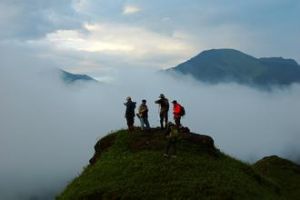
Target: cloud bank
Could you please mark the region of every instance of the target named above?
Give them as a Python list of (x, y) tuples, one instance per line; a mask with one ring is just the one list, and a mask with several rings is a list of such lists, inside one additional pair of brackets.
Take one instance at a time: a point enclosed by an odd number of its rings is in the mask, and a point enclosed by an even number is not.
[(295, 85), (286, 90), (280, 90), (269, 93), (234, 84), (207, 85), (196, 82), (188, 77), (180, 80), (164, 75), (159, 74), (152, 70), (123, 68), (116, 69), (113, 74), (114, 79), (106, 84), (78, 84), (66, 86), (60, 79), (56, 69), (58, 66), (50, 59), (37, 57), (31, 52), (19, 54), (17, 60), (9, 57), (11, 51), (16, 53), (19, 51), (9, 50), (1, 53), (1, 59), (3, 63), (0, 68), (0, 93), (1, 97), (0, 108), (0, 156), (1, 160), (0, 171), (0, 199), (51, 199), (73, 178), (77, 175), (88, 162), (93, 153), (93, 146), (99, 138), (111, 131), (126, 127), (124, 116), (124, 105), (125, 97), (130, 96), (139, 104), (142, 99), (147, 98), (150, 110), (150, 126), (159, 126), (158, 108), (154, 103), (160, 93), (164, 93), (170, 100), (175, 99), (185, 106), (187, 114), (181, 122), (194, 132), (202, 134), (207, 134), (213, 137), (218, 148), (230, 155), (248, 162), (252, 162), (264, 156), (275, 154), (296, 160), (300, 158), (300, 151), (298, 143), (300, 136), (300, 127), (298, 120), (300, 109), (300, 85)]

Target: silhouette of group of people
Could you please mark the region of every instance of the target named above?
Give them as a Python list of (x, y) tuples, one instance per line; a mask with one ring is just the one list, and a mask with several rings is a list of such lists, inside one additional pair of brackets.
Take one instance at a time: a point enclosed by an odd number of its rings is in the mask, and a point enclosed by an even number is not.
[[(173, 107), (173, 112), (174, 120), (175, 124), (168, 121), (169, 104), (169, 100), (165, 96), (164, 94), (160, 94), (159, 99), (154, 102), (159, 105), (159, 109), (160, 127), (162, 129), (166, 129), (166, 134), (167, 142), (166, 149), (164, 155), (166, 157), (176, 157), (176, 145), (178, 138), (179, 134), (179, 130), (182, 126), (181, 125), (181, 117), (185, 115), (185, 110), (183, 106), (182, 106), (175, 100), (172, 101)], [(150, 126), (148, 118), (148, 109), (147, 102), (144, 98), (138, 108), (138, 112), (135, 114), (136, 102), (132, 101), (131, 97), (127, 97), (124, 104), (126, 107), (125, 116), (127, 123), (128, 129), (130, 132), (134, 130), (134, 119), (135, 115), (139, 118), (141, 125), (141, 130), (150, 130)]]
[[(134, 119), (136, 115), (139, 119), (141, 124), (141, 129), (144, 130), (149, 130), (150, 126), (148, 118), (148, 109), (147, 102), (144, 98), (139, 106), (137, 113), (135, 113), (136, 103), (137, 102), (132, 101), (132, 97), (127, 97), (126, 100), (127, 101), (123, 104), (126, 106), (125, 117), (127, 122), (128, 130), (133, 132), (134, 128)], [(159, 99), (154, 102), (159, 105), (159, 111), (160, 125), (161, 129), (163, 129), (167, 128), (169, 120), (168, 119), (168, 115), (170, 106), (169, 105), (169, 101), (165, 96), (164, 94), (160, 94)], [(173, 113), (175, 124), (177, 128), (181, 127), (181, 117), (185, 114), (184, 107), (179, 104), (176, 100), (172, 100), (173, 108)]]

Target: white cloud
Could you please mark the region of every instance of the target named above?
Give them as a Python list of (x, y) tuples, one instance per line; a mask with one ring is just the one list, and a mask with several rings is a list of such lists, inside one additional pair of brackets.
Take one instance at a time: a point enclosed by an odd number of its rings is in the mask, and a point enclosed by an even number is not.
[(120, 42), (102, 40), (98, 40), (95, 38), (87, 36), (77, 31), (73, 30), (60, 30), (53, 33), (51, 33), (47, 35), (47, 40), (51, 43), (60, 48), (72, 49), (77, 50), (90, 52), (113, 51), (122, 51), (120, 52), (126, 51), (124, 52), (133, 50), (133, 47), (127, 44)]
[(128, 15), (136, 13), (141, 11), (141, 8), (138, 7), (133, 5), (126, 5), (123, 9), (123, 13), (124, 15)]
[[(93, 146), (98, 138), (109, 132), (126, 126), (123, 115), (125, 108), (122, 103), (125, 97), (129, 95), (139, 103), (142, 98), (148, 99), (149, 113), (149, 120), (152, 127), (159, 126), (159, 114), (154, 102), (160, 93), (164, 93), (170, 100), (176, 99), (186, 107), (187, 114), (181, 122), (195, 132), (212, 135), (217, 146), (224, 152), (244, 160), (257, 159), (270, 154), (277, 154), (281, 156), (299, 155), (300, 150), (298, 146), (300, 125), (298, 121), (299, 111), (300, 86), (296, 85), (287, 91), (281, 90), (270, 93), (263, 93), (250, 88), (233, 84), (226, 84), (210, 86), (187, 79), (178, 80), (146, 69), (137, 70), (126, 68), (116, 73), (112, 84), (77, 86), (66, 86), (61, 83), (56, 73), (52, 73), (50, 66), (46, 69), (40, 69), (54, 62), (50, 60), (39, 60), (35, 55), (23, 57), (27, 52), (16, 49), (10, 52), (3, 52), (0, 56), (3, 63), (0, 67), (1, 98), (0, 107), (0, 156), (1, 160), (0, 171), (0, 199), (23, 199), (27, 196), (43, 198), (43, 194), (48, 192), (57, 194), (59, 189), (76, 175), (88, 162), (93, 153)], [(12, 52), (20, 52), (19, 59), (12, 59)], [(109, 81), (106, 76), (99, 79)]]
[(193, 48), (182, 39), (184, 38), (179, 37), (175, 34), (172, 36), (167, 36), (138, 27), (121, 24), (86, 24), (85, 28), (89, 31), (88, 35), (77, 30), (60, 30), (50, 33), (46, 36), (46, 40), (57, 47), (91, 52), (104, 51), (127, 52), (135, 53), (135, 55), (139, 55), (152, 52), (152, 51), (164, 53), (164, 52), (168, 51), (168, 53), (179, 51), (189, 51)]
[[(40, 58), (38, 50), (35, 51), (8, 43), (4, 46), (0, 41), (0, 83), (1, 87), (0, 92), (1, 99), (0, 104), (0, 156), (1, 160), (0, 171), (0, 199), (23, 199), (27, 196), (36, 196), (45, 199), (42, 193), (57, 194), (57, 190), (78, 173), (92, 155), (94, 145), (98, 137), (110, 131), (126, 126), (123, 116), (124, 108), (122, 102), (126, 96), (130, 95), (139, 103), (142, 98), (147, 98), (150, 110), (149, 115), (150, 124), (154, 127), (159, 125), (159, 116), (154, 101), (160, 93), (164, 93), (170, 100), (176, 99), (185, 106), (187, 113), (182, 123), (195, 132), (211, 135), (215, 140), (217, 146), (226, 153), (245, 160), (252, 158), (256, 160), (266, 155), (275, 154), (282, 156), (299, 156), (300, 149), (298, 144), (300, 125), (298, 121), (300, 110), (299, 100), (300, 96), (300, 85), (294, 85), (288, 90), (279, 90), (272, 93), (263, 93), (250, 88), (233, 84), (226, 84), (211, 86), (192, 81), (188, 79), (179, 80), (155, 73), (147, 69), (133, 69), (128, 67), (118, 71), (105, 72), (106, 76), (99, 77), (99, 80), (108, 81), (113, 83), (96, 86), (92, 85), (84, 87), (71, 86), (67, 87), (61, 83), (57, 74), (51, 71), (53, 67), (60, 67), (62, 62), (56, 58), (50, 59)], [(97, 68), (94, 63), (84, 62), (79, 64)], [(75, 59), (80, 59), (80, 55), (87, 52), (79, 52)], [(176, 33), (177, 37), (184, 37), (184, 34)]]
[(127, 61), (129, 60), (133, 63), (140, 63), (149, 65), (154, 62), (150, 60), (161, 60), (163, 56), (167, 59), (158, 65), (166, 66), (166, 63), (174, 65), (178, 64), (178, 60), (183, 61), (191, 55), (197, 52), (187, 38), (189, 37), (187, 34), (182, 32), (178, 35), (175, 31), (173, 35), (165, 35), (140, 27), (114, 23), (98, 23), (96, 24), (86, 24), (85, 27), (86, 31), (83, 32), (78, 30), (59, 30), (49, 34), (43, 39), (37, 42), (47, 43), (60, 50), (73, 51), (82, 51), (88, 53), (99, 53), (114, 56), (114, 58), (122, 58)]

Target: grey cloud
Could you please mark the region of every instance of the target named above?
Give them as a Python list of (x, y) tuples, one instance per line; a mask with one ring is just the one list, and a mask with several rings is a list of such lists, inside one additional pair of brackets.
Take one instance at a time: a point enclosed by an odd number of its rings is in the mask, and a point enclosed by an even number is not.
[[(193, 0), (186, 2), (180, 0), (152, 1), (120, 1), (115, 5), (119, 10), (124, 3), (129, 4), (133, 4), (141, 7), (142, 11), (134, 15), (124, 16), (114, 8), (114, 12), (110, 13), (106, 12), (99, 15), (100, 18), (92, 18), (96, 21), (110, 21), (138, 26), (161, 34), (170, 36), (178, 32), (184, 32), (189, 36), (185, 39), (192, 45), (200, 51), (212, 48), (230, 47), (242, 50), (256, 56), (282, 56), (296, 59), (300, 62), (300, 58), (297, 52), (299, 44), (297, 38), (300, 33), (299, 14), (300, 2), (296, 0), (282, 1), (278, 0), (274, 1), (243, 1), (239, 2), (231, 0), (219, 1), (201, 1)], [(107, 12), (110, 7), (108, 1), (101, 1), (102, 9), (107, 8)], [(102, 10), (95, 4), (94, 10)]]
[(54, 31), (58, 29), (76, 29), (81, 28), (82, 19), (74, 9), (73, 5), (71, 0), (64, 1), (56, 0), (51, 1), (41, 0), (33, 0), (23, 1), (19, 0), (15, 1), (2, 0), (0, 3), (0, 11), (1, 9), (0, 19), (2, 20), (0, 24), (1, 28), (0, 39), (8, 39), (12, 40), (17, 39), (34, 39), (38, 37), (41, 37), (50, 32)]
[[(300, 3), (294, 0), (284, 1), (260, 1), (238, 2), (231, 0), (219, 2), (190, 0), (189, 2), (182, 2), (181, 0), (151, 1), (127, 1), (123, 0), (113, 1), (106, 0), (88, 1), (61, 1), (57, 0), (51, 1), (39, 0), (19, 1), (14, 1), (2, 0), (0, 3), (0, 25), (1, 29), (0, 38), (5, 39), (34, 39), (45, 36), (45, 34), (61, 29), (78, 29), (83, 30), (82, 24), (87, 22), (92, 23), (117, 23), (132, 26), (141, 27), (147, 30), (167, 36), (172, 36), (178, 32), (186, 33), (187, 37), (182, 39), (199, 51), (207, 49), (226, 47), (235, 48), (246, 52), (257, 57), (264, 56), (282, 56), (295, 59), (300, 60), (298, 53), (299, 40), (297, 39), (299, 34), (299, 13)], [(141, 8), (141, 12), (132, 15), (124, 16), (122, 12), (123, 7), (130, 4), (135, 5)]]

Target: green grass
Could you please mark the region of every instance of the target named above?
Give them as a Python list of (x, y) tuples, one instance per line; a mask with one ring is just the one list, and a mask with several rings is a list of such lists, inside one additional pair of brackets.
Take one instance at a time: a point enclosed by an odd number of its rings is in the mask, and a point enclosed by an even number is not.
[[(162, 133), (158, 132), (148, 134), (144, 134), (137, 131), (129, 135), (126, 131), (122, 130), (115, 133), (116, 137), (114, 144), (110, 148), (103, 152), (97, 162), (93, 165), (87, 166), (79, 177), (75, 178), (57, 198), (58, 200), (97, 199), (283, 199), (280, 194), (280, 190), (274, 182), (258, 174), (253, 167), (219, 152), (217, 157), (203, 151), (199, 146), (184, 141), (178, 142), (178, 149), (177, 158), (167, 158), (163, 157), (164, 149), (166, 142)], [(148, 141), (148, 146), (139, 145), (139, 141)]]
[(257, 162), (254, 166), (257, 171), (264, 176), (268, 177), (271, 181), (275, 182), (282, 190), (282, 194), (288, 199), (300, 199), (300, 166), (288, 160), (275, 156), (269, 156), (271, 157), (266, 157), (263, 159)]

